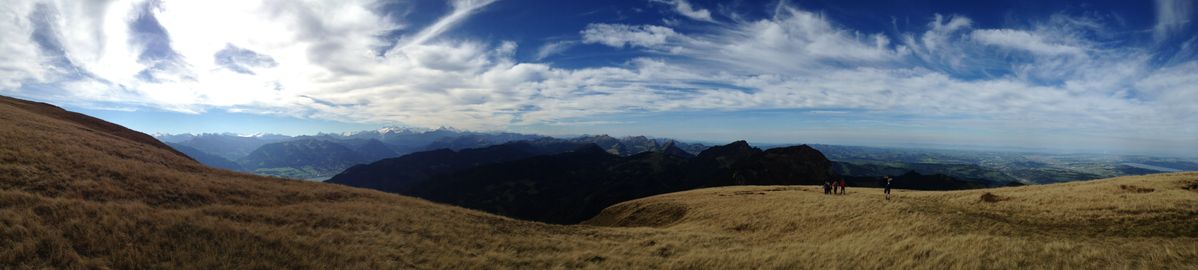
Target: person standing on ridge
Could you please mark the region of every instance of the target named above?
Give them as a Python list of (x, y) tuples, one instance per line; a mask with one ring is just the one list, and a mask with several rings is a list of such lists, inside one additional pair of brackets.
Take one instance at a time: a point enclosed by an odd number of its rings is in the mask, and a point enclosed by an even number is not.
[(892, 181), (893, 179), (889, 176), (885, 176), (884, 181), (884, 191), (886, 200), (890, 200), (891, 194), (891, 187)]
[(840, 194), (843, 195), (847, 195), (846, 186), (846, 180), (842, 177), (840, 177), (839, 180)]

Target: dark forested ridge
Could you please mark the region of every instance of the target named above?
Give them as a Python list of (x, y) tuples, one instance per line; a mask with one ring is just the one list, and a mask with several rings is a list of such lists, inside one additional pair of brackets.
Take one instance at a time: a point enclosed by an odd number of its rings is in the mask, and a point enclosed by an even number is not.
[(668, 142), (662, 150), (626, 156), (617, 155), (595, 144), (535, 144), (523, 142), (457, 152), (446, 150), (425, 152), (355, 167), (333, 178), (329, 182), (399, 193), (515, 217), (554, 223), (573, 223), (581, 221), (618, 202), (664, 193), (707, 187), (738, 185), (815, 184), (834, 177), (830, 162), (818, 151), (805, 145), (764, 150), (752, 147), (743, 140), (726, 145), (713, 147), (694, 156)]

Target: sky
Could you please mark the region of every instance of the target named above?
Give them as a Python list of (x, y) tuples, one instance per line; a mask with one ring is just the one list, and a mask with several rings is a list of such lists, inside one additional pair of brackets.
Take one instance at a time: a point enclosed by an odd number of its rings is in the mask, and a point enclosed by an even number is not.
[(762, 143), (820, 143), (887, 146), (952, 145), (1163, 155), (1198, 155), (1198, 24), (1194, 0), (1120, 1), (864, 1), (857, 0), (777, 1), (630, 0), (618, 1), (498, 0), (192, 1), (147, 0), (89, 1), (0, 1), (0, 94), (51, 103), (150, 133), (212, 132), (306, 134), (370, 129), (393, 126), (524, 132), (552, 135), (588, 134), (643, 135), (715, 142), (744, 139)]

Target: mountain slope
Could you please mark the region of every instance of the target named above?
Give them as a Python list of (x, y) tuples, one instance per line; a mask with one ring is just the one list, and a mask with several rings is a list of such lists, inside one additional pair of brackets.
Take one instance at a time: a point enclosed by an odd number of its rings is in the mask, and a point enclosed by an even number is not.
[(375, 161), (400, 156), (397, 152), (393, 151), (389, 146), (376, 139), (369, 139), (359, 144), (353, 145), (352, 149), (356, 152), (367, 162), (373, 162)]
[[(624, 201), (653, 195), (699, 188), (734, 185), (803, 184), (821, 183), (833, 176), (829, 161), (817, 151), (807, 146), (776, 148), (765, 151), (749, 147), (746, 142), (741, 141), (720, 147), (714, 147), (693, 157), (670, 142), (659, 152), (646, 152), (622, 158), (595, 144), (571, 152), (489, 164), (439, 174), (405, 188), (383, 190), (518, 218), (552, 223), (567, 224), (580, 222), (596, 214), (605, 207)], [(358, 187), (375, 187), (366, 182)]]
[[(628, 252), (643, 233), (630, 233), (592, 228), (572, 228), (520, 221), (400, 196), (334, 185), (263, 177), (207, 168), (145, 135), (94, 118), (58, 117), (65, 112), (53, 106), (0, 97), (0, 150), (0, 251), (0, 268), (114, 268), (123, 269), (170, 268), (218, 269), (239, 268), (341, 269), (479, 268), (485, 266), (548, 268), (553, 266), (585, 264), (587, 256), (601, 252), (608, 257), (623, 254), (609, 265), (647, 265), (661, 263), (648, 251)], [(538, 252), (541, 256), (518, 255)]]
[[(133, 130), (86, 115), (68, 111), (49, 104), (0, 96), (0, 105), (6, 106), (5, 110), (14, 112), (4, 116), (4, 120), (12, 122), (10, 127), (15, 129), (32, 127), (32, 124), (25, 124), (31, 119), (16, 119), (23, 114), (16, 112), (23, 112), (27, 114), (35, 114), (41, 117), (64, 122), (91, 131), (96, 135), (122, 139), (146, 145), (171, 152), (178, 155), (182, 154), (150, 136)], [(19, 132), (16, 130), (9, 130), (13, 133)]]
[(205, 165), (212, 167), (236, 171), (242, 170), (242, 168), (239, 164), (219, 156), (213, 155), (191, 147), (174, 143), (166, 142), (166, 144), (172, 148)]
[[(594, 268), (615, 269), (708, 268), (731, 269), (764, 268), (813, 269), (840, 268), (1117, 268), (1186, 269), (1198, 264), (1198, 173), (1180, 173), (1050, 185), (948, 192), (896, 192), (896, 199), (886, 204), (877, 189), (851, 189), (848, 196), (824, 196), (810, 187), (723, 187), (662, 195), (617, 205), (591, 221), (592, 226), (561, 226), (521, 221), (407, 197), (328, 184), (283, 180), (207, 168), (162, 145), (121, 135), (138, 134), (128, 129), (103, 129), (41, 112), (60, 109), (40, 103), (33, 111), (12, 105), (13, 99), (0, 96), (0, 236), (0, 268), (10, 269), (164, 269), (375, 269)], [(640, 224), (651, 227), (606, 227)]]
[(454, 172), (471, 167), (527, 158), (539, 155), (563, 153), (580, 147), (583, 145), (553, 141), (545, 141), (527, 142), (521, 141), (474, 149), (466, 149), (458, 151), (444, 149), (414, 153), (400, 157), (381, 160), (373, 163), (353, 166), (333, 177), (325, 182), (405, 194), (412, 186), (426, 181), (434, 176)]

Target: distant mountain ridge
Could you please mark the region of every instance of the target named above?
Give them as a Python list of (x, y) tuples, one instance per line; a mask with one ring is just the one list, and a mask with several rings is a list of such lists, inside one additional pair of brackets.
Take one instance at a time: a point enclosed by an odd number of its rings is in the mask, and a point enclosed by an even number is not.
[[(238, 160), (248, 155), (255, 150), (264, 145), (289, 140), (291, 138), (282, 138), (276, 137), (268, 138), (250, 137), (227, 133), (223, 134), (209, 133), (194, 135), (185, 140), (172, 142), (173, 144), (191, 147), (209, 154), (215, 155), (230, 160)], [(181, 136), (175, 135), (176, 138)]]
[(242, 166), (234, 162), (219, 156), (213, 155), (191, 147), (170, 142), (166, 142), (167, 145), (201, 163), (211, 167), (235, 171), (239, 171), (243, 170)]
[(479, 148), (456, 151), (449, 149), (442, 149), (415, 153), (396, 158), (385, 159), (373, 163), (354, 166), (333, 177), (325, 182), (395, 192), (407, 192), (409, 188), (428, 180), (435, 176), (454, 172), (473, 167), (527, 158), (540, 155), (555, 154), (571, 151), (586, 145), (568, 142), (543, 140), (539, 141), (519, 141)]
[[(660, 145), (661, 149), (624, 156), (614, 154), (610, 146), (622, 145), (613, 143), (606, 148), (594, 143), (581, 143), (569, 140), (548, 144), (551, 140), (529, 142), (519, 142), (458, 152), (443, 150), (424, 152), (354, 167), (332, 178), (328, 182), (398, 193), (519, 218), (555, 223), (575, 223), (593, 215), (603, 208), (622, 201), (670, 192), (699, 188), (733, 185), (815, 184), (834, 177), (830, 162), (818, 151), (805, 145), (764, 150), (752, 147), (743, 141), (710, 148), (694, 156), (670, 142)], [(611, 137), (597, 137), (602, 143)]]
[(593, 144), (610, 153), (622, 156), (628, 156), (646, 152), (661, 151), (667, 148), (667, 144), (672, 144), (679, 150), (694, 155), (708, 148), (701, 144), (696, 144), (684, 143), (671, 139), (652, 138), (644, 136), (630, 136), (617, 138), (607, 135), (585, 135), (580, 137), (566, 138), (562, 139), (569, 142), (588, 144)]
[[(191, 148), (186, 150), (203, 163), (218, 168), (235, 169), (265, 175), (303, 179), (324, 179), (352, 166), (400, 156), (415, 152), (442, 149), (459, 150), (484, 147), (518, 141), (528, 141), (538, 144), (574, 143), (578, 145), (595, 142), (614, 154), (627, 155), (660, 150), (667, 144), (674, 143), (692, 154), (705, 149), (704, 145), (682, 143), (667, 139), (653, 139), (642, 136), (617, 138), (605, 135), (567, 138), (555, 138), (541, 135), (500, 132), (482, 132), (466, 131), (445, 127), (434, 129), (402, 128), (389, 127), (375, 130), (339, 133), (321, 133), (314, 135), (290, 136), (266, 133), (247, 135), (228, 133), (179, 134), (155, 134), (156, 138), (180, 148)], [(312, 144), (287, 144), (292, 141), (315, 140), (341, 145), (355, 154), (348, 155), (338, 147), (326, 146), (306, 148)], [(335, 156), (343, 158), (337, 162), (322, 161), (316, 156)], [(264, 149), (264, 153), (252, 156), (256, 151)], [(279, 160), (292, 160), (298, 162), (279, 162)], [(232, 167), (229, 162), (239, 164)]]

